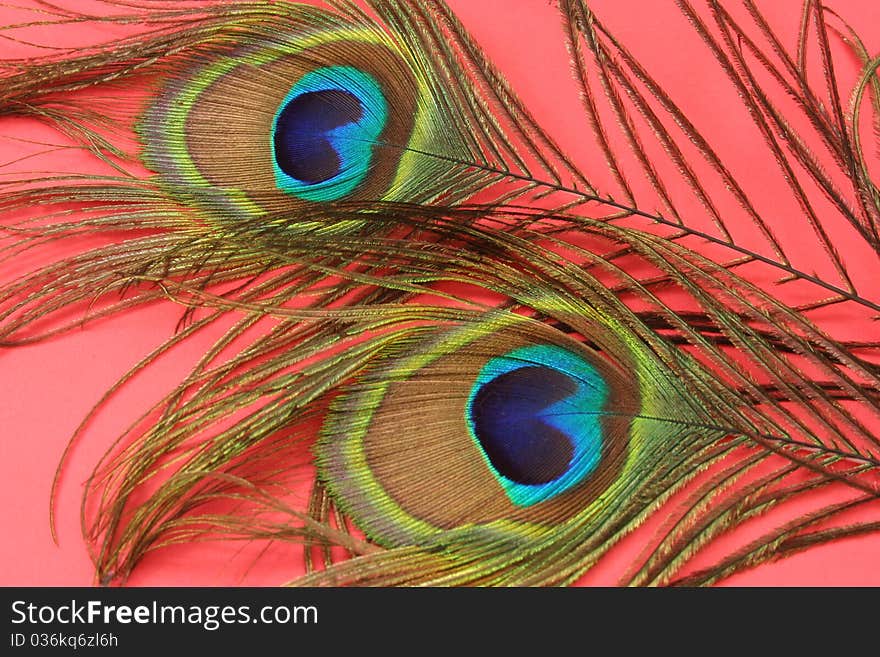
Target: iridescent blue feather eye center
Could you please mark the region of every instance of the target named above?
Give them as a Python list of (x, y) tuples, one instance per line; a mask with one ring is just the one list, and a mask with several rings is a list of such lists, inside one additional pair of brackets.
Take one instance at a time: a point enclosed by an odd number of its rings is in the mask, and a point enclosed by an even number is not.
[(566, 434), (550, 424), (543, 415), (557, 402), (571, 396), (577, 389), (576, 383), (567, 375), (547, 367), (527, 366), (500, 375), (484, 384), (474, 396), (471, 414), (475, 434), (488, 458), (502, 476), (519, 484), (546, 484), (559, 478), (568, 470), (573, 454), (572, 441)]
[(608, 387), (598, 370), (581, 357), (563, 348), (551, 345), (540, 345), (521, 348), (491, 359), (482, 369), (472, 390), (467, 406), (467, 421), (471, 436), (510, 500), (518, 506), (527, 506), (554, 498), (589, 477), (598, 467), (602, 459), (603, 431), (602, 415), (608, 395)]
[(279, 108), (273, 123), (272, 146), (276, 184), (283, 191), (308, 201), (331, 201), (350, 195), (367, 177), (379, 138), (386, 125), (388, 117), (387, 103), (378, 82), (369, 74), (350, 66), (332, 66), (317, 69), (306, 74), (295, 84)]
[(348, 92), (336, 90), (325, 90), (304, 93), (291, 100), (284, 108), (277, 119), (274, 142), (277, 163), (283, 172), (295, 179), (308, 184), (323, 182), (331, 179), (340, 173), (341, 159), (331, 140), (333, 129), (357, 122), (364, 114), (358, 98)]

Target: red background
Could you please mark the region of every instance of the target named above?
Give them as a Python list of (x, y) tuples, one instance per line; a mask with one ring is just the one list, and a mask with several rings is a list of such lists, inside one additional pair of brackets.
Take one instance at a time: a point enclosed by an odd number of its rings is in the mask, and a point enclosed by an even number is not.
[[(91, 406), (119, 376), (173, 332), (181, 313), (180, 307), (167, 302), (135, 310), (33, 346), (0, 350), (0, 486), (3, 492), (0, 521), (5, 533), (0, 542), (0, 585), (87, 585), (93, 582), (91, 564), (80, 533), (79, 508), (82, 485), (96, 459), (131, 418), (175, 384), (199, 353), (200, 344), (192, 341), (172, 362), (164, 361), (140, 377), (97, 420), (74, 451), (64, 475), (58, 497), (58, 545), (50, 537), (48, 517), (50, 483), (66, 441)], [(580, 162), (593, 156), (576, 90), (573, 85), (555, 3), (544, 0), (448, 0), (452, 7), (548, 131)], [(688, 97), (691, 116), (708, 122), (722, 147), (747, 167), (751, 157), (759, 157), (761, 144), (749, 144), (735, 129), (739, 109), (718, 99), (713, 63), (696, 40), (679, 37), (688, 28), (672, 1), (604, 0), (591, 3), (600, 17), (638, 54), (646, 60), (673, 95)], [(250, 547), (237, 544), (180, 547), (149, 555), (129, 583), (151, 585), (278, 584), (296, 574), (293, 549), (277, 549), (251, 567)], [(828, 545), (729, 578), (727, 585), (880, 585), (880, 536), (869, 536)], [(880, 51), (880, 8), (875, 0), (827, 0), (830, 5), (861, 33), (873, 55)], [(758, 2), (792, 44), (796, 36), (801, 4), (796, 0)], [(52, 256), (72, 252), (70, 244), (11, 262), (0, 262), (0, 280), (7, 281)], [(53, 138), (44, 127), (0, 121), (0, 135), (32, 139)], [(63, 33), (71, 44), (101, 38), (101, 28), (72, 26)], [(28, 153), (27, 144), (1, 139), (0, 163)], [(28, 46), (0, 39), (0, 56), (20, 55)], [(21, 20), (22, 12), (0, 6), (0, 25)], [(877, 331), (876, 322), (853, 328), (853, 332)], [(793, 219), (781, 212), (775, 227)], [(753, 167), (750, 176), (761, 177), (760, 167)], [(78, 164), (65, 154), (67, 168)], [(203, 335), (200, 345), (208, 345), (211, 335)], [(858, 68), (853, 60), (850, 79)], [(112, 34), (126, 31), (114, 26)]]

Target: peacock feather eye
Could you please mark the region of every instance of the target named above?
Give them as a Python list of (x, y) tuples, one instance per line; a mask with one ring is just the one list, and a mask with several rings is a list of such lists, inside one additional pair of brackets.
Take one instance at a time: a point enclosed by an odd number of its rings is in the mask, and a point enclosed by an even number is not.
[(602, 457), (602, 424), (600, 419), (608, 394), (607, 386), (598, 370), (576, 354), (551, 344), (520, 348), (491, 359), (479, 373), (467, 405), (467, 418), (470, 434), (480, 448), (490, 468), (513, 504), (526, 507), (555, 497), (581, 482), (596, 470)]
[[(144, 160), (169, 194), (200, 211), (209, 220), (226, 224), (258, 220), (316, 229), (324, 204), (336, 202), (365, 203), (387, 202), (426, 203), (442, 197), (447, 202), (470, 196), (484, 187), (486, 174), (454, 163), (473, 161), (476, 154), (468, 117), (454, 111), (437, 91), (439, 73), (390, 34), (320, 13), (321, 20), (300, 31), (275, 30), (270, 36), (260, 33), (204, 60), (193, 60), (170, 77), (137, 126), (144, 145)], [(360, 229), (363, 223), (354, 219), (332, 230)]]
[(336, 66), (317, 69), (306, 74), (295, 84), (279, 109), (273, 125), (274, 169), (278, 187), (288, 193), (308, 201), (331, 201), (345, 197), (364, 181), (369, 171), (376, 143), (387, 122), (388, 114), (387, 103), (379, 85), (373, 77), (353, 67)]
[(652, 413), (654, 394), (643, 387), (647, 377), (626, 375), (640, 359), (608, 326), (602, 340), (609, 349), (603, 354), (548, 326), (509, 318), (501, 324), (438, 328), (405, 343), (407, 357), (400, 358), (400, 347), (389, 348), (334, 404), (317, 447), (319, 473), (336, 501), (378, 543), (393, 546), (424, 542), (449, 530), (484, 531), (518, 541), (598, 512), (602, 497), (630, 484), (629, 473), (640, 458), (653, 458), (658, 452), (644, 449), (644, 429), (636, 420), (643, 412)]
[[(220, 221), (246, 220), (263, 215), (290, 217), (314, 204), (343, 200), (393, 200), (393, 189), (410, 189), (396, 182), (413, 168), (412, 156), (407, 156), (417, 123), (429, 112), (422, 87), (401, 52), (374, 33), (339, 27), (284, 41), (241, 46), (238, 50), (211, 63), (189, 69), (172, 79), (141, 122), (146, 160), (173, 194), (187, 189), (187, 199)], [(223, 130), (216, 130), (218, 117), (222, 117)], [(427, 168), (436, 163), (422, 162)]]

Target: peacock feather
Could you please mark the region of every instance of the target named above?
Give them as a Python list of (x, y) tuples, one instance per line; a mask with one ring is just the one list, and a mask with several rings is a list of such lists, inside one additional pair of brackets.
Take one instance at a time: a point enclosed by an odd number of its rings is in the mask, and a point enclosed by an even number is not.
[[(875, 181), (880, 130), (877, 34), (864, 39), (831, 7), (805, 0), (774, 17), (774, 3), (681, 0), (664, 10), (667, 50), (660, 59), (625, 41), (629, 23), (602, 2), (565, 0), (544, 8), (571, 69), (557, 101), (576, 100), (569, 133), (553, 134), (529, 108), (547, 100), (518, 92), (443, 0), (354, 2), (106, 3), (94, 13), (40, 3), (0, 34), (28, 54), (4, 57), (0, 71), (0, 133), (11, 139), (36, 126), (57, 135), (42, 155), (72, 148), (90, 157), (81, 171), (28, 171), (14, 158), (0, 168), (3, 263), (19, 263), (64, 241), (78, 251), (29, 268), (0, 286), (0, 344), (5, 348), (58, 337), (84, 324), (145, 305), (184, 307), (177, 329), (110, 388), (74, 433), (52, 486), (54, 500), (66, 463), (101, 413), (141, 376), (198, 344), (202, 350), (180, 382), (121, 431), (86, 481), (81, 521), (99, 583), (125, 583), (146, 555), (203, 539), (300, 545), (293, 583), (308, 585), (558, 585), (609, 572), (622, 585), (707, 585), (767, 561), (877, 530), (880, 489), (880, 285), (880, 192)], [(703, 96), (666, 89), (677, 41), (712, 63)], [(115, 40), (69, 49), (51, 47), (51, 34), (72, 24), (121, 31)], [(694, 102), (731, 105), (739, 123), (713, 130)]]

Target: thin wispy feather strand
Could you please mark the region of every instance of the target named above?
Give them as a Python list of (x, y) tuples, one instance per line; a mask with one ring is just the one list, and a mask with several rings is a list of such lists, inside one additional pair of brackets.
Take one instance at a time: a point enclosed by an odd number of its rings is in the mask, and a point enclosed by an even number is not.
[[(104, 173), (0, 171), (4, 264), (62, 241), (93, 246), (6, 283), (0, 290), (0, 343), (5, 347), (41, 340), (146, 303), (176, 303), (185, 307), (179, 329), (108, 391), (71, 439), (72, 450), (96, 414), (137, 375), (208, 330), (227, 327), (177, 387), (132, 422), (95, 467), (83, 500), (83, 527), (100, 583), (124, 583), (147, 553), (195, 540), (260, 540), (302, 543), (306, 574), (291, 583), (303, 585), (554, 585), (575, 583), (636, 534), (639, 547), (615, 580), (632, 585), (707, 585), (766, 561), (880, 528), (880, 338), (875, 323), (880, 307), (880, 193), (875, 182), (880, 130), (880, 57), (832, 9), (812, 0), (801, 4), (795, 49), (788, 49), (755, 2), (678, 2), (669, 9), (715, 62), (716, 84), (741, 105), (742, 129), (762, 140), (761, 166), (774, 193), (770, 205), (690, 115), (687, 100), (665, 91), (658, 74), (610, 30), (587, 2), (560, 0), (558, 15), (582, 109), (577, 121), (593, 157), (582, 163), (543, 129), (445, 3), (382, 1), (359, 4), (220, 3), (211, 5), (113, 3), (98, 17), (39, 2), (33, 27), (137, 24), (139, 30), (112, 43), (1, 63), (0, 130), (12, 135), (17, 122), (36, 119), (59, 131), (64, 146), (87, 150)], [(829, 313), (866, 327), (856, 340), (829, 327)], [(843, 88), (838, 71), (861, 65), (853, 88)], [(303, 509), (292, 492), (306, 479), (312, 493)], [(27, 26), (11, 25), (0, 34), (12, 39)]]

